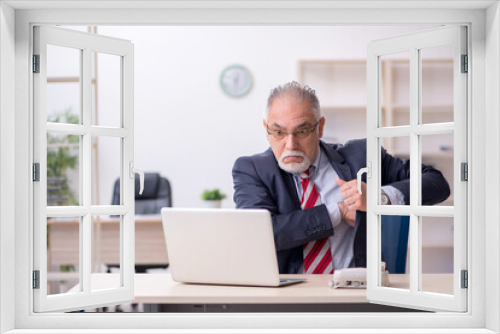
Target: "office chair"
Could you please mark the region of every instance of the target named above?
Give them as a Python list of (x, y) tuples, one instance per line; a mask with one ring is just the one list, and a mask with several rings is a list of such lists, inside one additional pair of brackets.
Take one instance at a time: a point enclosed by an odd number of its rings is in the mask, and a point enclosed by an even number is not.
[[(162, 207), (172, 207), (172, 195), (169, 181), (165, 177), (161, 177), (158, 173), (145, 173), (144, 180), (144, 190), (142, 195), (139, 195), (139, 176), (135, 173), (135, 214), (160, 214)], [(118, 205), (120, 202), (120, 179), (117, 179), (115, 182), (112, 200), (112, 205)]]
[(386, 263), (386, 269), (391, 273), (405, 274), (406, 264), (408, 245), (409, 231), (409, 216), (382, 216), (382, 258)]

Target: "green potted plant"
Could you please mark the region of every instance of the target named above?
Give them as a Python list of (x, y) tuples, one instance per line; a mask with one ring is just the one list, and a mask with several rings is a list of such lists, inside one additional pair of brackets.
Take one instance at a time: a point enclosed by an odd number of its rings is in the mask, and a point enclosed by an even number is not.
[[(55, 205), (59, 206), (66, 205), (79, 205), (79, 201), (70, 185), (69, 175), (70, 171), (74, 171), (78, 167), (79, 159), (79, 146), (80, 138), (76, 135), (62, 135), (47, 133), (47, 201), (48, 205)], [(56, 123), (79, 124), (79, 116), (75, 114), (69, 108), (63, 111), (55, 112), (49, 117), (48, 121)]]
[(221, 203), (224, 198), (226, 198), (226, 195), (222, 193), (219, 189), (214, 189), (210, 190), (206, 190), (202, 193), (201, 197), (207, 207), (212, 208), (219, 208), (221, 207)]

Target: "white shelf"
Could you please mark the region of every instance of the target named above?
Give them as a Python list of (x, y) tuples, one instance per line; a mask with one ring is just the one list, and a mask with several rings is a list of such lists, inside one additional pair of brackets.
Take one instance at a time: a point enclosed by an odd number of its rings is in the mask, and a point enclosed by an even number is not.
[[(453, 113), (455, 107), (451, 104), (437, 104), (435, 105), (424, 105), (423, 104), (422, 109), (424, 113)], [(408, 105), (393, 105), (392, 108), (394, 113), (408, 113), (409, 111), (410, 106)]]
[(454, 246), (452, 241), (434, 241), (432, 242), (426, 242), (422, 243), (422, 248), (453, 248)]
[[(422, 157), (423, 159), (427, 158), (438, 159), (453, 159), (454, 157), (453, 150), (448, 150), (444, 151), (434, 151), (422, 152)], [(395, 151), (391, 154), (393, 155), (402, 158), (409, 159), (409, 155), (408, 151)]]
[(353, 105), (340, 105), (334, 106), (328, 105), (326, 106), (322, 106), (321, 108), (322, 112), (327, 113), (332, 113), (353, 112), (366, 112), (367, 107), (366, 106), (366, 105), (361, 106)]
[(423, 152), (422, 155), (423, 158), (442, 159), (453, 159), (454, 157), (453, 150), (447, 150), (445, 151), (439, 151)]

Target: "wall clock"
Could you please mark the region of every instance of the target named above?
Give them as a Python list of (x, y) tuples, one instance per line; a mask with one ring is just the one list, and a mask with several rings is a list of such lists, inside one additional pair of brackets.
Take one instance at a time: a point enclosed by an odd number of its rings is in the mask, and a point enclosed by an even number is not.
[(228, 95), (232, 97), (241, 97), (247, 94), (251, 90), (253, 83), (253, 79), (251, 74), (247, 68), (241, 65), (230, 65), (223, 70), (220, 77), (220, 84), (223, 91)]

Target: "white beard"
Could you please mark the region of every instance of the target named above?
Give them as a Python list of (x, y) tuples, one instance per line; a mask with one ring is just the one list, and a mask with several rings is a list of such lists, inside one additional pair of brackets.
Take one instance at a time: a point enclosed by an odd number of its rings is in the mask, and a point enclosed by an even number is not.
[[(299, 151), (285, 151), (281, 156), (278, 162), (280, 168), (287, 172), (294, 174), (298, 174), (303, 172), (307, 170), (310, 166), (311, 164), (310, 160), (303, 152)], [(299, 163), (286, 163), (285, 164), (284, 159), (290, 156), (299, 156), (303, 158), (303, 161)]]

